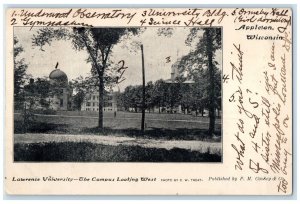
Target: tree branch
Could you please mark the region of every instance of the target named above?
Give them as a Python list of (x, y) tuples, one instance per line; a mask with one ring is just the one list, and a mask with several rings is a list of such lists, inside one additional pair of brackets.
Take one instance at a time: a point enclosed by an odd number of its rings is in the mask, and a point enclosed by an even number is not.
[(84, 34), (80, 35), (90, 55), (97, 71), (97, 72), (100, 77), (100, 70), (95, 57), (94, 56), (91, 48), (88, 44), (86, 38), (85, 39)]

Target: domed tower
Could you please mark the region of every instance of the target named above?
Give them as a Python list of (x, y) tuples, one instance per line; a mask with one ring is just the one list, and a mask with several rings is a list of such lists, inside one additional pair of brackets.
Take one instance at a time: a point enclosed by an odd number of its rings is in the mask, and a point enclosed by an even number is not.
[(57, 63), (54, 70), (49, 74), (50, 82), (53, 88), (54, 88), (53, 92), (52, 101), (51, 105), (53, 110), (68, 110), (69, 91), (68, 86), (68, 79), (67, 75), (64, 72), (57, 68), (58, 67), (58, 63)]

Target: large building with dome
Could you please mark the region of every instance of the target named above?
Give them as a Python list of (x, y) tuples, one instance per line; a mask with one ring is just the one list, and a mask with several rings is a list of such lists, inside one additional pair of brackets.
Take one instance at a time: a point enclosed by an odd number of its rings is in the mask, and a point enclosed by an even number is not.
[(72, 97), (72, 89), (69, 85), (67, 76), (64, 72), (57, 68), (58, 64), (57, 64), (55, 68), (49, 75), (50, 83), (54, 88), (56, 90), (54, 90), (52, 95), (50, 98), (50, 104), (49, 108), (53, 110), (65, 110), (63, 111), (70, 110), (72, 107), (71, 99)]
[[(67, 75), (61, 70), (57, 68), (58, 63), (55, 68), (49, 75), (50, 83), (56, 90), (52, 90), (52, 95), (49, 99), (50, 104), (49, 108), (53, 110), (60, 110), (64, 111), (68, 110), (72, 110), (72, 94), (73, 90), (69, 85)], [(98, 106), (99, 106), (99, 92), (93, 92), (91, 93), (86, 93), (83, 103), (81, 105), (81, 111), (91, 111), (98, 112), (99, 110)], [(109, 91), (105, 96), (103, 111), (108, 112), (117, 112), (116, 95), (113, 91)]]
[[(49, 93), (47, 97), (43, 99), (43, 104), (40, 104), (42, 100), (38, 99), (35, 104), (35, 109), (48, 109), (58, 111), (64, 111), (73, 110), (74, 108), (72, 101), (73, 90), (68, 81), (68, 78), (65, 72), (57, 68), (58, 66), (58, 62), (55, 69), (50, 72), (49, 77), (50, 89), (48, 89)], [(81, 105), (81, 111), (88, 111), (99, 112), (99, 95), (98, 91), (93, 91), (89, 93), (86, 93), (83, 101)], [(111, 90), (104, 95), (104, 104), (103, 111), (108, 112), (117, 112), (117, 93)], [(35, 94), (36, 90), (42, 90), (37, 88), (42, 80), (38, 78), (36, 82), (34, 79), (30, 79), (30, 82), (25, 88), (28, 96)]]

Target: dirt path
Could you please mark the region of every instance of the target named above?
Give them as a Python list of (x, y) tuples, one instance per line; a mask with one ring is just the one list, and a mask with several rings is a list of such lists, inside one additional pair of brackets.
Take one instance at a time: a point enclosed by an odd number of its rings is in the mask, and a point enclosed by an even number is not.
[(100, 144), (117, 146), (120, 145), (134, 146), (138, 146), (146, 148), (163, 148), (169, 150), (173, 148), (178, 148), (205, 153), (209, 151), (212, 154), (216, 154), (220, 155), (222, 151), (222, 146), (221, 142), (210, 142), (190, 140), (162, 140), (146, 139), (126, 137), (108, 136), (83, 135), (74, 135), (52, 134), (28, 134), (14, 134), (14, 143), (30, 143), (53, 142), (88, 142)]

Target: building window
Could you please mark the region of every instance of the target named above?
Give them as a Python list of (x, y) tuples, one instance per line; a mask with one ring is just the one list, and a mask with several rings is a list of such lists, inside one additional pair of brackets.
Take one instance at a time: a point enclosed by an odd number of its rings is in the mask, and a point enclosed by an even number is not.
[(60, 99), (60, 107), (63, 107), (63, 99)]
[(95, 106), (95, 102), (93, 102), (93, 106)]
[(91, 104), (92, 103), (88, 102), (87, 101), (86, 106), (90, 106)]
[(95, 100), (95, 94), (93, 97), (93, 100)]

